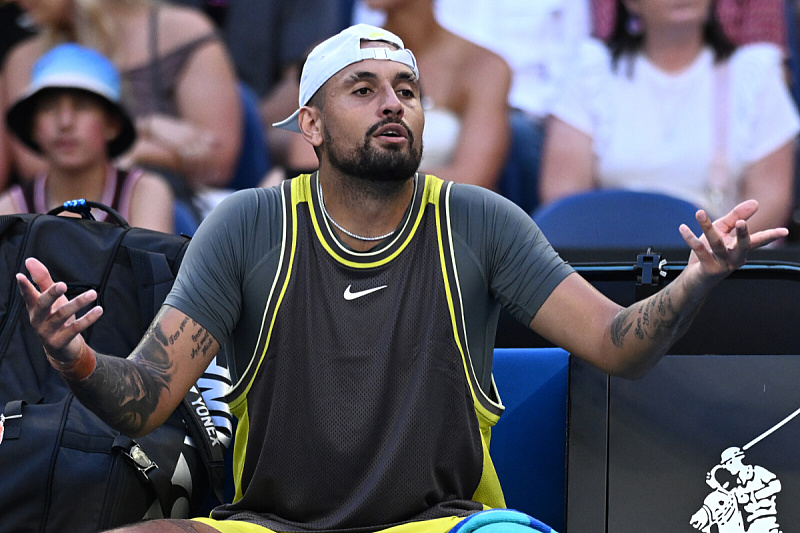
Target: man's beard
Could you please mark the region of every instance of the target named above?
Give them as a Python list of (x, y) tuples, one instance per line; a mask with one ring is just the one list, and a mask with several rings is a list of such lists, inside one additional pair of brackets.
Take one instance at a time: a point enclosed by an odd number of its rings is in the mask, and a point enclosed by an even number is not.
[[(323, 126), (324, 141), (327, 148), (328, 158), (332, 166), (342, 173), (350, 176), (366, 183), (391, 185), (390, 189), (413, 176), (419, 167), (421, 159), (422, 147), (420, 143), (420, 150), (415, 150), (415, 139), (409, 128), (401, 120), (386, 119), (371, 127), (366, 134), (364, 143), (353, 151), (348, 151), (341, 149), (336, 141)], [(408, 136), (407, 146), (378, 148), (370, 145), (374, 132), (386, 125), (392, 123), (401, 124), (405, 129)]]

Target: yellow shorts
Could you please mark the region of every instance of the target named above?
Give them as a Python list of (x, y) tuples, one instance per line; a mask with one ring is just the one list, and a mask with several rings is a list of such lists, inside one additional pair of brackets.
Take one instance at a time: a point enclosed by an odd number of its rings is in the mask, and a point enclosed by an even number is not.
[[(383, 530), (379, 533), (446, 533), (456, 525), (464, 517), (444, 517), (430, 520), (406, 523)], [(215, 528), (223, 533), (278, 533), (273, 530), (252, 523), (236, 520), (223, 520), (225, 521), (214, 520), (210, 518), (201, 517), (192, 519), (201, 522)]]

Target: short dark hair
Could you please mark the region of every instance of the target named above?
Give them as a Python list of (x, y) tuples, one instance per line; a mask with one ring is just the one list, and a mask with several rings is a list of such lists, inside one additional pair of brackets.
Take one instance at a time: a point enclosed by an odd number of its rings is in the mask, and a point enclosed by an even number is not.
[[(641, 50), (644, 42), (644, 34), (633, 35), (629, 30), (630, 21), (632, 16), (621, 0), (616, 0), (616, 18), (614, 28), (611, 34), (605, 41), (612, 54), (612, 67), (616, 72), (620, 59), (624, 56), (633, 56)], [(726, 34), (717, 16), (716, 10), (717, 0), (711, 2), (709, 17), (703, 27), (703, 42), (713, 49), (715, 62), (720, 62), (729, 58), (737, 47)], [(633, 73), (628, 71), (629, 76)]]
[(324, 103), (324, 98), (323, 91), (320, 89), (312, 95), (307, 104), (308, 106), (317, 108), (318, 110), (323, 111), (325, 102)]

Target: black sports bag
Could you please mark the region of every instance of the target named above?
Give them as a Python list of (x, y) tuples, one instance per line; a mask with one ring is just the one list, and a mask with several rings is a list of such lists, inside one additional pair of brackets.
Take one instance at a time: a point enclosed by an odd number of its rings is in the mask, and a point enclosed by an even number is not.
[[(92, 532), (148, 518), (195, 516), (208, 501), (212, 490), (221, 499), (223, 481), (223, 447), (209, 407), (197, 385), (165, 424), (144, 437), (132, 439), (110, 428), (74, 398), (60, 375), (49, 365), (35, 331), (31, 326), (14, 277), (17, 272), (25, 272), (24, 259), (34, 256), (47, 266), (54, 280), (67, 282), (69, 298), (92, 287), (98, 294), (97, 303), (105, 308), (103, 316), (83, 334), (90, 346), (102, 353), (127, 356), (140, 340), (171, 287), (189, 241), (187, 237), (131, 227), (116, 211), (101, 204), (82, 200), (70, 202), (46, 215), (25, 214), (0, 216), (0, 414), (0, 531), (37, 532), (57, 531)], [(110, 222), (95, 221), (90, 208), (104, 209)], [(82, 218), (58, 216), (64, 209), (80, 213)]]

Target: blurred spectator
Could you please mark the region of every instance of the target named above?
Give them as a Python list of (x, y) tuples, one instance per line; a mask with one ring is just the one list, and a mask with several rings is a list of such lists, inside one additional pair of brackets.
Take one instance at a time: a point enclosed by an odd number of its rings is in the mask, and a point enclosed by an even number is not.
[[(240, 104), (234, 71), (226, 49), (210, 20), (197, 10), (144, 0), (56, 0), (52, 2), (27, 2), (23, 5), (41, 30), (40, 35), (19, 44), (9, 54), (2, 75), (3, 110), (22, 93), (33, 62), (57, 43), (72, 41), (97, 49), (110, 58), (121, 72), (123, 81), (123, 102), (135, 118), (138, 135), (136, 143), (121, 157), (122, 166), (137, 165), (156, 169), (168, 175), (178, 191), (207, 186), (224, 187), (231, 178), (239, 156), (242, 126)], [(13, 162), (22, 177), (32, 177), (45, 169), (44, 161), (20, 143), (13, 142), (12, 147)]]
[[(509, 95), (511, 135), (510, 150), (499, 183), (499, 191), (529, 212), (538, 204), (538, 179), (545, 120), (548, 108), (564, 74), (581, 41), (589, 35), (589, 0), (496, 0), (489, 2), (482, 0), (438, 0), (433, 4), (437, 21), (445, 28), (496, 53), (505, 59), (514, 73)], [(363, 0), (355, 3), (354, 21), (381, 25), (384, 15), (366, 7)]]
[[(6, 116), (7, 127), (18, 139), (47, 162), (49, 170), (30, 181), (14, 185), (0, 197), (0, 214), (21, 213), (45, 213), (67, 201), (81, 198), (103, 203), (115, 209), (133, 225), (166, 232), (173, 231), (172, 196), (168, 182), (159, 176), (136, 169), (125, 171), (115, 167), (110, 160), (128, 149), (135, 140), (135, 129), (132, 120), (120, 103), (120, 75), (108, 59), (93, 50), (74, 44), (61, 44), (43, 55), (33, 67), (32, 79), (22, 98), (13, 104)], [(97, 212), (96, 218), (105, 219), (105, 212)]]
[(508, 98), (512, 74), (507, 63), (498, 55), (442, 27), (436, 19), (433, 0), (365, 0), (365, 6), (385, 14), (382, 26), (400, 37), (408, 48), (414, 51), (419, 65), (422, 96), (426, 122), (423, 137), (424, 148), (420, 171), (431, 173), (445, 179), (479, 185), (496, 190), (508, 151), (510, 136), (508, 117)]
[[(10, 153), (10, 141), (7, 139), (8, 135), (5, 127), (0, 124), (0, 192), (6, 190), (10, 184), (15, 183), (18, 181), (12, 169)], [(0, 82), (0, 102), (3, 102), (3, 86)]]
[(800, 121), (783, 79), (780, 50), (772, 44), (752, 44), (738, 48), (726, 37), (718, 21), (712, 0), (673, 3), (648, 0), (618, 2), (615, 28), (606, 45), (596, 40), (586, 41), (573, 72), (552, 111), (545, 147), (540, 193), (544, 202), (597, 187), (652, 190), (683, 198), (708, 210), (712, 219), (723, 214), (742, 199), (755, 198), (761, 205), (750, 226), (755, 230), (787, 224), (793, 200), (794, 144)]
[[(10, 3), (0, 2), (0, 72), (8, 51), (19, 42), (36, 33), (29, 19), (16, 3)], [(11, 162), (5, 147), (7, 142), (4, 128), (0, 126), (0, 191), (5, 190), (9, 184), (17, 181), (11, 173)], [(0, 84), (0, 103), (2, 100), (2, 84)]]
[(272, 123), (279, 121), (292, 113), (297, 107), (300, 72), (304, 58), (313, 45), (340, 31), (345, 25), (342, 0), (171, 0), (172, 2), (192, 5), (216, 16), (229, 49), (239, 78), (256, 92), (261, 102), (261, 113), (272, 162), (282, 165), (286, 164), (288, 144), (294, 136), (283, 130), (271, 127)]
[[(170, 0), (171, 3), (188, 5), (205, 11), (220, 27), (235, 65), (238, 77), (254, 90), (259, 97), (265, 97), (283, 79), (287, 68), (300, 64), (312, 45), (338, 32), (343, 27), (340, 0), (238, 0)], [(291, 101), (289, 115), (296, 107), (296, 97)]]
[(15, 2), (0, 2), (0, 66), (1, 68), (7, 54), (14, 45), (28, 37), (34, 35), (36, 31), (30, 19), (20, 8)]
[[(761, 42), (769, 42), (779, 46), (785, 53), (787, 50), (784, 0), (717, 0), (717, 17), (725, 33), (735, 44), (740, 45)], [(610, 36), (614, 27), (616, 7), (615, 0), (591, 0), (592, 8), (593, 35), (600, 39), (605, 40)]]

